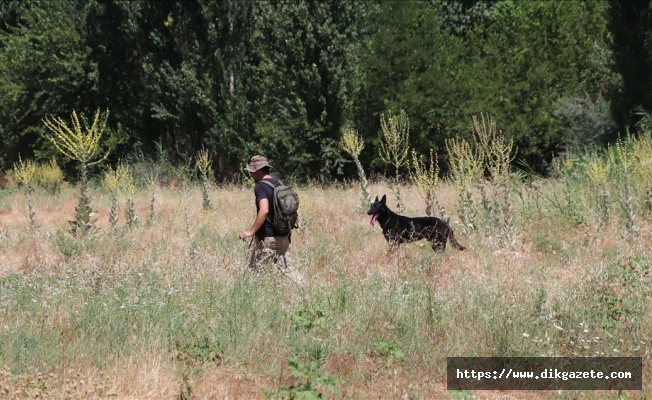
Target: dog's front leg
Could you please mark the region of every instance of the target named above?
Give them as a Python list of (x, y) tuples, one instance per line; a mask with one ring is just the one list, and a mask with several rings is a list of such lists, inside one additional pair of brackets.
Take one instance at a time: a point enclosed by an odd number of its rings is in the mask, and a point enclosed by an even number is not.
[(392, 257), (396, 254), (397, 251), (399, 246), (398, 243), (388, 243), (387, 252), (387, 256)]
[(397, 237), (392, 231), (388, 231), (384, 233), (384, 235), (386, 239), (388, 247), (387, 250), (387, 255), (389, 256), (393, 256), (398, 248), (400, 242)]

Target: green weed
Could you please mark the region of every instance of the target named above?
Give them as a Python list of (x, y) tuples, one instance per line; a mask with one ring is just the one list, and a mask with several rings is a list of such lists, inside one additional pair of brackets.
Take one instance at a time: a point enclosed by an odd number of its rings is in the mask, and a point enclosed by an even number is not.
[(404, 361), (406, 360), (404, 353), (397, 347), (387, 342), (384, 341), (374, 342), (373, 347), (372, 354), (379, 356), (385, 359), (385, 367), (391, 367), (395, 360)]
[(272, 399), (276, 400), (285, 399), (291, 400), (298, 399), (312, 400), (313, 399), (324, 399), (328, 398), (327, 392), (336, 395), (340, 394), (337, 388), (337, 378), (320, 372), (318, 365), (314, 362), (303, 364), (293, 360), (287, 359), (293, 378), (298, 379), (298, 383), (290, 385), (284, 384), (280, 385), (278, 389), (274, 390), (263, 388), (260, 389), (267, 399)]
[(326, 322), (329, 317), (322, 309), (319, 305), (315, 304), (310, 305), (300, 304), (295, 307), (294, 313), (291, 316), (291, 320), (296, 328), (304, 331), (310, 331), (314, 329), (324, 329), (326, 326)]

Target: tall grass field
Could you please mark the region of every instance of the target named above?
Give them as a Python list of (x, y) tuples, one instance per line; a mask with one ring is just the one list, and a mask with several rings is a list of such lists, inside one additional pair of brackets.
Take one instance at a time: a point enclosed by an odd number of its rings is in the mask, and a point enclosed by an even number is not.
[[(294, 186), (300, 197), (300, 228), (292, 234), (291, 250), (308, 283), (299, 288), (270, 265), (259, 275), (246, 271), (247, 242), (238, 241), (238, 233), (250, 227), (256, 214), (252, 186), (211, 186), (206, 199), (201, 181), (180, 187), (152, 186), (134, 192), (127, 222), (123, 197), (116, 203), (111, 191), (92, 183), (89, 190), (94, 226), (84, 237), (70, 234), (79, 190), (67, 184), (54, 193), (32, 187), (29, 208), (21, 187), (0, 190), (0, 398), (115, 399), (238, 399), (261, 398), (432, 399), (519, 399), (574, 398), (643, 399), (652, 397), (650, 354), (652, 346), (652, 309), (650, 268), (652, 261), (652, 203), (648, 204), (649, 178), (632, 156), (618, 160), (616, 147), (612, 156), (591, 154), (566, 157), (550, 178), (512, 177), (508, 188), (487, 182), (469, 187), (462, 210), (460, 187), (450, 180), (440, 181), (434, 192), (439, 210), (443, 210), (465, 251), (433, 252), (425, 241), (407, 244), (390, 253), (379, 226), (371, 227), (359, 185)], [(630, 392), (590, 391), (446, 391), (446, 358), (474, 356), (547, 357), (558, 356), (643, 357), (643, 390)], [(417, 187), (404, 183), (400, 187), (400, 202), (406, 216), (425, 216), (426, 203)], [(369, 183), (371, 196), (387, 194), (389, 207), (397, 211), (396, 186), (380, 180)], [(631, 168), (615, 168), (631, 162)]]

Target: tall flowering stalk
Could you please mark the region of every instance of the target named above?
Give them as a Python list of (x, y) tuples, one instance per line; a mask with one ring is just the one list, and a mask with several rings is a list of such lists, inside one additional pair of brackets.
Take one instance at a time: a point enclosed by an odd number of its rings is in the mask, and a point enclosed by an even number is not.
[(92, 210), (88, 193), (88, 167), (101, 162), (107, 158), (108, 152), (101, 156), (99, 147), (100, 141), (106, 128), (106, 123), (109, 114), (107, 110), (103, 117), (98, 109), (90, 127), (84, 125), (83, 129), (75, 110), (72, 114), (72, 128), (61, 117), (48, 117), (44, 119), (44, 124), (51, 132), (48, 138), (58, 151), (65, 156), (80, 163), (80, 193), (75, 213), (75, 220), (70, 222), (72, 226), (72, 233), (78, 236), (85, 236), (94, 226), (94, 222), (91, 218)]
[(35, 210), (32, 202), (31, 193), (31, 184), (36, 174), (36, 166), (33, 161), (29, 160), (24, 161), (19, 157), (18, 163), (14, 163), (14, 175), (17, 181), (22, 184), (29, 212), (29, 216), (30, 226), (33, 231), (36, 227), (36, 223)]
[(138, 216), (135, 209), (135, 196), (138, 192), (138, 188), (132, 173), (127, 166), (126, 172), (123, 183), (122, 188), (121, 188), (126, 200), (125, 213), (125, 218), (127, 226), (131, 228), (138, 223)]
[(412, 149), (412, 171), (410, 171), (410, 179), (413, 183), (426, 204), (425, 215), (433, 216), (433, 205), (436, 204), (443, 219), (447, 219), (445, 209), (438, 203), (436, 195), (436, 191), (440, 181), (439, 174), (439, 168), (436, 157), (434, 156), (434, 152), (431, 148), (429, 151), (429, 164), (426, 164), (421, 158), (417, 156), (416, 151)]
[(615, 146), (608, 153), (611, 166), (617, 175), (618, 181), (621, 185), (622, 191), (622, 204), (625, 216), (625, 226), (628, 234), (633, 235), (638, 233), (638, 228), (636, 224), (637, 218), (634, 206), (633, 194), (632, 177), (637, 167), (636, 162), (626, 144), (620, 139), (618, 139)]
[(121, 163), (115, 169), (111, 169), (104, 175), (104, 185), (111, 195), (111, 207), (109, 215), (109, 223), (112, 229), (117, 226), (118, 216), (118, 194), (121, 192), (126, 179), (129, 173), (128, 167)]
[(476, 150), (465, 139), (446, 139), (446, 146), (449, 155), (450, 169), (450, 176), (456, 188), (460, 205), (461, 217), (464, 229), (467, 235), (476, 228), (475, 223), (475, 219), (476, 213), (473, 201), (473, 185), (479, 180), (484, 168), (484, 154)]
[(496, 211), (500, 217), (496, 224), (501, 228), (500, 236), (502, 246), (512, 244), (516, 241), (513, 224), (513, 206), (511, 196), (511, 163), (515, 156), (515, 148), (513, 140), (507, 139), (503, 133), (497, 130), (495, 120), (490, 116), (486, 116), (482, 114), (480, 119), (473, 117), (474, 131), (480, 151), (482, 152), (486, 170), (491, 175), (491, 184), (495, 190), (502, 198)]
[(342, 149), (352, 157), (357, 167), (363, 196), (363, 208), (368, 208), (371, 203), (371, 196), (367, 179), (362, 165), (359, 160), (359, 156), (365, 146), (362, 139), (354, 129), (347, 129), (344, 133), (342, 138), (341, 145)]
[(610, 173), (611, 166), (607, 160), (596, 153), (589, 162), (587, 171), (596, 196), (596, 212), (598, 224), (596, 231), (598, 235), (601, 232), (604, 225), (608, 220), (609, 216), (609, 194), (606, 187)]
[(153, 174), (147, 177), (147, 186), (149, 190), (149, 207), (147, 219), (147, 224), (149, 225), (153, 224), (154, 220), (155, 202), (155, 191), (158, 186), (157, 175)]
[[(649, 215), (652, 211), (652, 132), (648, 126), (648, 130), (642, 134), (639, 138), (635, 139), (632, 151), (634, 160), (636, 161), (636, 180), (644, 186), (641, 188), (644, 195), (643, 204), (643, 212)], [(652, 123), (652, 120), (647, 119), (648, 124)]]
[(208, 173), (212, 160), (207, 150), (203, 149), (198, 152), (196, 159), (196, 165), (200, 173), (202, 179), (203, 187), (202, 185), (203, 207), (203, 211), (208, 211), (213, 207), (211, 207), (209, 191), (210, 191), (210, 183)]
[(381, 137), (381, 144), (380, 155), (382, 160), (388, 164), (394, 166), (396, 173), (395, 177), (396, 181), (396, 186), (390, 185), (390, 189), (392, 189), (397, 200), (397, 204), (399, 211), (403, 211), (403, 207), (399, 185), (400, 172), (400, 168), (409, 165), (409, 136), (410, 124), (409, 119), (405, 111), (401, 110), (400, 114), (386, 118), (383, 113), (380, 120), (382, 136)]

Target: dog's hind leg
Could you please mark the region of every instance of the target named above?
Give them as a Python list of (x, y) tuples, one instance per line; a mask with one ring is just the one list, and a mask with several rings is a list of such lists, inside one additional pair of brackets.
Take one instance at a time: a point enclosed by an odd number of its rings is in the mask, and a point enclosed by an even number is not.
[(452, 229), (449, 229), (449, 232), (448, 237), (450, 240), (452, 246), (456, 249), (461, 251), (466, 249), (465, 247), (459, 244), (456, 240)]
[(432, 229), (428, 234), (427, 238), (430, 245), (432, 249), (436, 252), (441, 252), (445, 251), (447, 236), (440, 231), (436, 229)]
[(446, 246), (446, 242), (444, 241), (431, 241), (430, 244), (432, 249), (436, 252), (441, 252), (445, 251)]
[(387, 256), (392, 257), (397, 253), (399, 246), (397, 243), (388, 243), (387, 250)]

